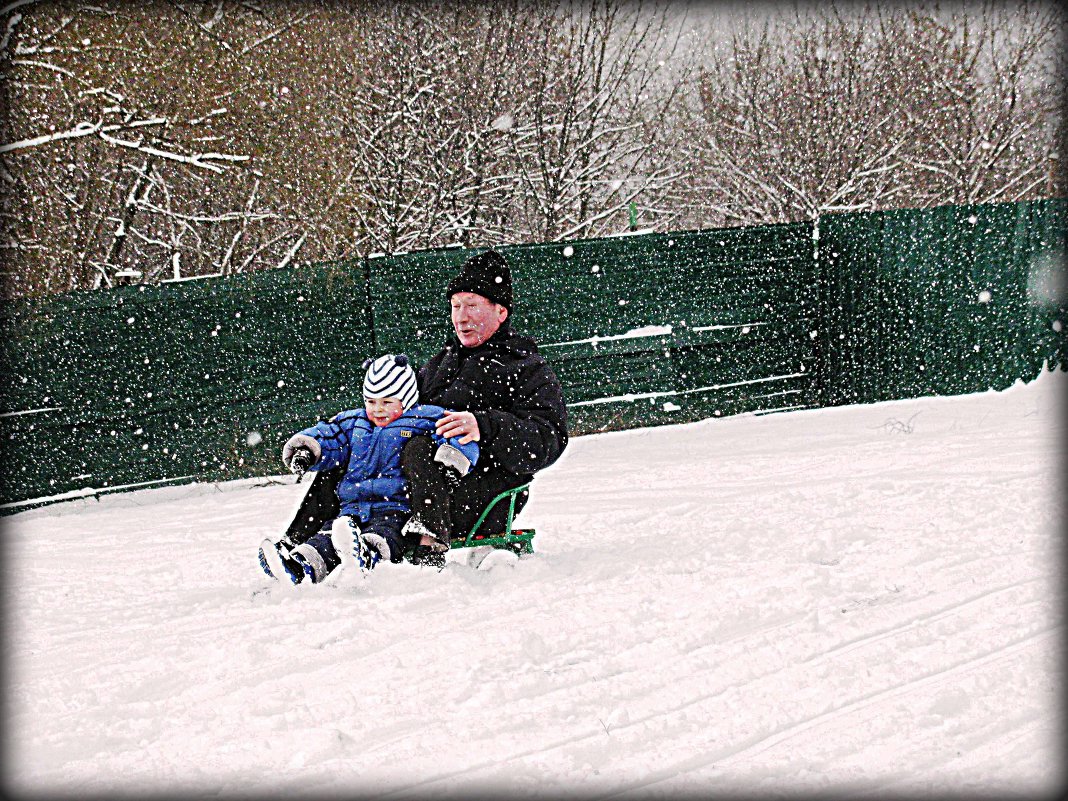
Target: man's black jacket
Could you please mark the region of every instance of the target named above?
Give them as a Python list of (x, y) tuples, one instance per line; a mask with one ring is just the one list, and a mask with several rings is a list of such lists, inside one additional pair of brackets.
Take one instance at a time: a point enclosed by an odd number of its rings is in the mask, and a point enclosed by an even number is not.
[(566, 411), (560, 383), (552, 369), (538, 352), (534, 341), (513, 331), (507, 320), (489, 340), (475, 348), (464, 348), (455, 336), (441, 351), (419, 369), (418, 378), (421, 401), (451, 410), (472, 412), (477, 420), (481, 436), (479, 466), (509, 472), (516, 477), (515, 485), (528, 482), (534, 473), (557, 461), (567, 444)]

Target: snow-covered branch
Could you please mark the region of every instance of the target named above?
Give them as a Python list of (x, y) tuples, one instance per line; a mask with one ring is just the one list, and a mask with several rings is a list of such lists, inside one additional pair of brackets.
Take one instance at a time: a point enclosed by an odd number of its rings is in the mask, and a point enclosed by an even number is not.
[(100, 131), (99, 135), (102, 140), (114, 146), (128, 148), (146, 154), (204, 169), (219, 173), (223, 172), (224, 167), (210, 162), (214, 161), (243, 162), (249, 160), (248, 156), (240, 155), (212, 153), (212, 152), (185, 155), (144, 144), (143, 141), (126, 140), (111, 136)]
[(241, 49), (238, 53), (239, 56), (243, 56), (250, 52), (275, 39), (284, 33), (302, 23), (312, 16), (312, 12), (307, 12), (302, 15), (292, 20), (288, 23), (275, 29), (267, 35), (260, 38)]
[(58, 141), (92, 135), (100, 132), (102, 126), (101, 122), (94, 123), (82, 122), (65, 131), (43, 135), (0, 145), (0, 153), (4, 153), (36, 147)]

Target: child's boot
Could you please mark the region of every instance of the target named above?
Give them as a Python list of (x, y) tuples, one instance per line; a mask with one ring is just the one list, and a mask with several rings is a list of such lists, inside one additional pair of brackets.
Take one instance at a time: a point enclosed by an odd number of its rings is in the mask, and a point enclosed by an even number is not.
[(354, 558), (354, 543), (360, 531), (358, 521), (351, 516), (346, 515), (336, 518), (333, 522), (330, 533), (331, 542), (339, 558), (343, 568), (347, 569), (351, 566), (359, 567)]
[(294, 584), (298, 584), (305, 578), (305, 572), (299, 561), (293, 558), (292, 549), (294, 544), (284, 535), (278, 542), (266, 538), (260, 545), (258, 556), (261, 567), (268, 577), (279, 579), (288, 579)]
[(364, 571), (372, 570), (383, 557), (382, 549), (385, 549), (385, 559), (389, 559), (389, 551), (388, 546), (382, 537), (373, 533), (365, 533), (355, 526), (352, 544), (352, 554), (359, 568)]
[(299, 563), (305, 576), (313, 583), (321, 583), (341, 562), (341, 558), (332, 543), (332, 530), (318, 532), (306, 542), (293, 549), (291, 557)]
[(342, 563), (347, 565), (353, 562), (358, 570), (367, 571), (373, 569), (381, 560), (390, 561), (393, 551), (389, 540), (377, 533), (363, 530), (358, 520), (351, 516), (341, 516), (334, 521), (330, 534), (330, 540)]

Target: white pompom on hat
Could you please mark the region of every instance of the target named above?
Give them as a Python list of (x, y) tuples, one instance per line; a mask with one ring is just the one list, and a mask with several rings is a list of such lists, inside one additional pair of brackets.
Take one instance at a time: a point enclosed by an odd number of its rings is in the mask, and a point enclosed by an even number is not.
[(407, 411), (418, 402), (418, 387), (415, 373), (406, 354), (387, 354), (374, 359), (368, 359), (363, 363), (366, 370), (363, 393), (365, 399), (396, 398), (401, 401), (404, 410)]

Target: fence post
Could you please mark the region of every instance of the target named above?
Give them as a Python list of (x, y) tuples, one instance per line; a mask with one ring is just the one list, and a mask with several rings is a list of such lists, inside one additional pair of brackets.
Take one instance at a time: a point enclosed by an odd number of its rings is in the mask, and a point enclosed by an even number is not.
[(371, 349), (371, 353), (377, 355), (378, 353), (378, 346), (374, 315), (374, 306), (371, 285), (370, 263), (366, 253), (361, 258), (363, 267), (362, 272), (364, 287), (366, 314), (366, 324), (370, 335)]

